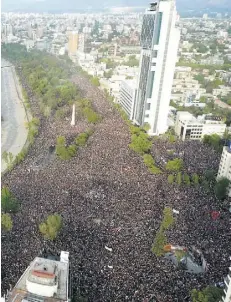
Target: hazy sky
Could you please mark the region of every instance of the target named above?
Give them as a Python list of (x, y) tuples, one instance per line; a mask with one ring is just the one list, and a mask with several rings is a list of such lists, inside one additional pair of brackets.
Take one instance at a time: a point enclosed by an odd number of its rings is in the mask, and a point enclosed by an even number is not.
[[(58, 9), (63, 11), (73, 9), (92, 8), (90, 7), (97, 8), (117, 6), (140, 6), (147, 7), (152, 0), (105, 0), (101, 2), (97, 0), (65, 0), (67, 1), (61, 0), (2, 0), (2, 11), (7, 10), (18, 10), (16, 9), (25, 10), (53, 10)], [(227, 7), (231, 12), (231, 0), (176, 0), (177, 4), (177, 9), (197, 9), (216, 6), (217, 7)]]

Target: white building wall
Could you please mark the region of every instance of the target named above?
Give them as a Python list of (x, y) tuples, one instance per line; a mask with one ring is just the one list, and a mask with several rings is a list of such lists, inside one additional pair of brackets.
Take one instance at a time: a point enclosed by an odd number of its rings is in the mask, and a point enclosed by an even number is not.
[[(139, 87), (141, 79), (141, 68), (143, 61), (144, 56), (148, 56), (151, 57), (151, 50), (143, 49), (141, 49), (141, 52), (139, 64), (139, 68), (137, 80), (137, 97), (139, 93)], [(136, 120), (135, 116), (135, 112), (138, 111), (138, 101), (137, 103), (135, 99), (134, 98), (133, 111), (131, 115), (131, 119), (133, 119), (135, 123), (137, 123), (139, 126), (139, 122)], [(147, 115), (147, 112), (146, 113)]]
[[(231, 152), (229, 148), (230, 147), (225, 146), (223, 149), (223, 150), (220, 162), (217, 178), (218, 179), (222, 177), (226, 177), (227, 178), (231, 181)], [(231, 198), (231, 185), (229, 191), (229, 195)]]
[(222, 301), (225, 302), (230, 302), (231, 300), (231, 266), (229, 269), (229, 273), (225, 279), (225, 287), (224, 292), (225, 296), (224, 294)]
[(202, 136), (207, 135), (217, 134), (221, 136), (223, 135), (226, 129), (226, 124), (204, 124), (203, 127)]
[(161, 95), (159, 112), (157, 126), (157, 134), (161, 134), (167, 131), (168, 125), (167, 127), (167, 122), (169, 105), (171, 97), (171, 91), (174, 74), (175, 62), (174, 58), (178, 57), (177, 56), (177, 51), (180, 38), (180, 33), (177, 29), (173, 28), (172, 33), (171, 31), (168, 49), (167, 58), (165, 67), (165, 71), (163, 81), (162, 91)]
[[(187, 139), (196, 140), (200, 140), (206, 135), (218, 134), (219, 136), (223, 136), (224, 133), (226, 129), (226, 124), (222, 123), (205, 123), (204, 121), (200, 121), (197, 119), (191, 114), (187, 112), (178, 112), (177, 114), (175, 126), (175, 134), (183, 140), (185, 140), (186, 130), (191, 130), (191, 134), (189, 138)], [(184, 131), (181, 137), (181, 128), (184, 127)]]
[[(174, 1), (161, 1), (159, 5), (159, 12), (163, 13), (161, 27), (159, 44), (153, 47), (158, 51), (156, 62), (156, 67), (152, 68), (155, 72), (154, 82), (151, 100), (151, 105), (150, 112), (146, 112), (146, 114), (149, 114), (149, 117), (144, 120), (149, 123), (151, 127), (149, 134), (151, 135), (156, 134), (160, 134), (164, 133), (167, 129), (167, 125), (168, 109), (170, 101), (171, 95), (171, 91), (178, 48), (180, 37), (180, 31), (175, 28), (176, 13)], [(154, 128), (156, 122), (156, 131)]]
[[(147, 10), (144, 16), (141, 37), (141, 44), (142, 46), (140, 64), (137, 87), (137, 93), (132, 117), (134, 122), (140, 125), (147, 123), (150, 125), (150, 129), (148, 133), (151, 135), (158, 135), (166, 132), (167, 128), (168, 112), (171, 95), (172, 84), (174, 75), (175, 64), (177, 59), (177, 53), (180, 37), (180, 31), (175, 28), (176, 16), (176, 11), (175, 0), (163, 1), (165, 0), (160, 0), (155, 8), (151, 7), (150, 10)], [(149, 55), (150, 59), (149, 65), (147, 68), (148, 59), (144, 57)], [(146, 22), (149, 18), (150, 24), (149, 30)], [(150, 43), (150, 33), (152, 33), (152, 42)], [(147, 39), (145, 42), (145, 36), (146, 35)], [(146, 79), (145, 74), (149, 77)], [(153, 72), (155, 73), (153, 78)]]
[(129, 118), (131, 118), (133, 105), (134, 104), (135, 92), (135, 88), (131, 87), (129, 84), (124, 81), (124, 82), (121, 83), (120, 93), (119, 98), (119, 103), (127, 114)]
[(29, 292), (36, 295), (40, 296), (49, 297), (53, 297), (56, 292), (57, 294), (58, 287), (58, 283), (52, 286), (46, 285), (42, 285), (38, 283), (32, 282), (30, 282), (27, 278), (26, 283), (26, 287)]

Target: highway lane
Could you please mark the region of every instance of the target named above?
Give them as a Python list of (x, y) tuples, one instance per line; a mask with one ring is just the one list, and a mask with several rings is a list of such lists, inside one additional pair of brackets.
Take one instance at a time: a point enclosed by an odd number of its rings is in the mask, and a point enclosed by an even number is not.
[[(22, 92), (13, 66), (9, 67), (11, 64), (3, 59), (2, 60), (1, 69), (1, 115), (3, 118), (2, 124), (1, 143), (1, 154), (5, 151), (10, 152), (15, 156), (21, 151), (26, 141), (28, 131), (26, 128), (26, 121), (27, 123), (26, 115), (24, 107), (22, 103)], [(2, 159), (1, 164), (1, 169), (2, 173), (6, 168), (6, 164)]]

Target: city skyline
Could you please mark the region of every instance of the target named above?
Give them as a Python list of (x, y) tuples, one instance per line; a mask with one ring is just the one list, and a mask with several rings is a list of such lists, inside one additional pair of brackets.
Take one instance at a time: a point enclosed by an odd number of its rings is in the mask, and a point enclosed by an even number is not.
[[(41, 12), (54, 11), (65, 12), (81, 10), (100, 10), (107, 9), (115, 7), (139, 7), (141, 12), (148, 5), (149, 1), (143, 0), (111, 0), (105, 1), (99, 6), (92, 0), (88, 0), (83, 2), (70, 0), (64, 3), (63, 1), (47, 0), (22, 0), (18, 1), (12, 0), (3, 0), (2, 3), (2, 11), (16, 11)], [(217, 1), (215, 0), (197, 0), (193, 1), (187, 0), (176, 0), (177, 9), (179, 12), (183, 11), (192, 10), (199, 11), (205, 9), (213, 11), (219, 10), (224, 10), (225, 13), (231, 11), (231, 5), (230, 1), (226, 0)]]

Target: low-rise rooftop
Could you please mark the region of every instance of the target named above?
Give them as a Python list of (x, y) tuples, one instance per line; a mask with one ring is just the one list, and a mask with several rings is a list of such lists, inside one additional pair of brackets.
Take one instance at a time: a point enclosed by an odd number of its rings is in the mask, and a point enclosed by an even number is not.
[[(10, 302), (59, 302), (68, 301), (68, 289), (69, 267), (68, 254), (66, 258), (65, 254), (63, 258), (62, 256), (59, 261), (38, 257), (36, 257), (31, 263), (21, 277), (18, 282), (13, 289), (8, 295), (6, 300)], [(66, 252), (61, 252), (61, 256), (64, 253)]]

